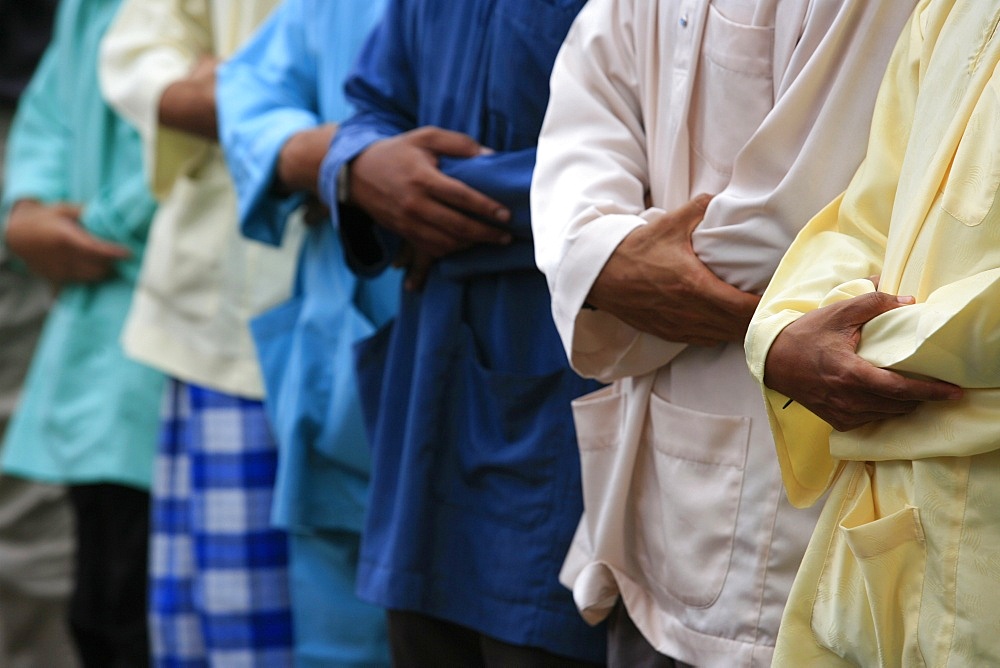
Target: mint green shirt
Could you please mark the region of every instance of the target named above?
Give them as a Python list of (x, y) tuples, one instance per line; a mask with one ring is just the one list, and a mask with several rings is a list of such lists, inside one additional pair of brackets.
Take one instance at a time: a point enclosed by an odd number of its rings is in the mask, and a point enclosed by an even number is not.
[(162, 386), (162, 375), (125, 358), (118, 340), (131, 297), (155, 203), (145, 186), (139, 135), (106, 106), (99, 93), (96, 64), (99, 41), (115, 14), (120, 0), (61, 0), (52, 42), (19, 105), (9, 141), (2, 215), (5, 222), (11, 204), (25, 198), (75, 203), (83, 206), (82, 224), (94, 235), (129, 247), (133, 257), (121, 262), (114, 277), (100, 283), (64, 285), (46, 322), (17, 411), (5, 437), (2, 465), (4, 471), (29, 478), (70, 483), (111, 482), (146, 488), (150, 484)]

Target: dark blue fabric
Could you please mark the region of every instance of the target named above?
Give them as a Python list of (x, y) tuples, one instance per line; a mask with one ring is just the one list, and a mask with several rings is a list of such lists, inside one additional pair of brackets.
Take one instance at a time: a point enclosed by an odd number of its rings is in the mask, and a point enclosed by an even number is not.
[[(373, 446), (372, 497), (362, 547), (358, 594), (374, 603), (394, 609), (415, 611), (455, 622), (507, 642), (541, 647), (559, 654), (597, 662), (604, 659), (604, 631), (586, 626), (557, 576), (582, 511), (578, 454), (569, 401), (597, 387), (570, 371), (552, 320), (546, 283), (533, 264), (528, 199), (535, 145), (548, 95), (548, 78), (553, 59), (583, 0), (396, 0), (366, 46), (346, 91), (360, 112), (343, 124), (324, 163), (321, 184), (330, 202), (338, 169), (374, 141), (429, 124), (470, 134), (496, 153), (466, 160), (443, 160), (442, 169), (512, 208), (515, 242), (507, 247), (481, 246), (438, 262), (421, 293), (405, 293), (396, 320), (356, 348), (362, 402)], [(357, 234), (376, 231), (359, 211), (344, 209), (333, 215), (357, 270), (377, 271), (392, 257), (391, 234)], [(382, 253), (351, 246), (381, 242)]]

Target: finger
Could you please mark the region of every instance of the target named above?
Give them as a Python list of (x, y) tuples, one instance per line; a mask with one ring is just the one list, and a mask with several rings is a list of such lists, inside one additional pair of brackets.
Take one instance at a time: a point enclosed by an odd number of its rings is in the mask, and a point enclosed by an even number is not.
[(700, 298), (727, 320), (731, 320), (734, 315), (749, 318), (753, 315), (760, 301), (760, 295), (743, 291), (718, 278), (707, 266), (697, 260), (691, 263), (688, 275), (695, 280), (697, 293)]
[(439, 173), (427, 183), (427, 191), (436, 200), (452, 208), (489, 221), (501, 224), (509, 223), (511, 215), (510, 211), (501, 203), (489, 197), (460, 181)]
[(943, 401), (961, 398), (963, 392), (961, 387), (940, 380), (912, 378), (892, 370), (876, 367), (864, 362), (857, 365), (855, 372), (855, 383), (873, 396), (879, 397), (888, 401), (901, 402), (910, 402)]
[(854, 328), (864, 324), (881, 314), (913, 303), (913, 297), (892, 295), (881, 292), (872, 292), (839, 303), (831, 307), (832, 320), (834, 325), (844, 328)]
[(442, 207), (439, 214), (429, 219), (429, 223), (440, 231), (453, 239), (458, 246), (465, 247), (484, 243), (502, 245), (510, 244), (513, 238), (510, 233), (492, 226), (478, 219), (470, 217), (460, 212), (446, 207)]
[(430, 255), (435, 258), (444, 256), (471, 246), (470, 242), (464, 241), (439, 227), (424, 220), (420, 220), (410, 227), (406, 236), (418, 251)]
[(752, 316), (762, 298), (757, 294), (746, 292), (726, 283), (709, 272), (712, 278), (701, 284), (700, 289), (702, 296), (722, 314), (730, 319), (734, 315)]
[(56, 203), (51, 206), (52, 211), (56, 214), (63, 217), (71, 219), (75, 222), (78, 222), (82, 214), (82, 207), (69, 203)]
[(392, 263), (392, 266), (396, 268), (405, 268), (414, 262), (414, 247), (409, 243), (403, 243)]
[(127, 258), (131, 256), (131, 252), (127, 247), (102, 240), (89, 234), (81, 230), (82, 234), (78, 236), (74, 239), (74, 243), (77, 250), (87, 259), (98, 261), (111, 262)]
[(114, 265), (110, 262), (81, 257), (76, 260), (70, 270), (68, 271), (64, 281), (83, 282), (99, 282), (111, 276), (114, 270)]
[(414, 138), (420, 146), (436, 154), (458, 157), (475, 157), (481, 153), (482, 147), (476, 140), (466, 134), (434, 127), (426, 127), (413, 131)]
[(422, 289), (426, 282), (427, 277), (435, 259), (426, 254), (418, 253), (409, 267), (404, 282), (404, 288), (409, 291), (418, 291)]

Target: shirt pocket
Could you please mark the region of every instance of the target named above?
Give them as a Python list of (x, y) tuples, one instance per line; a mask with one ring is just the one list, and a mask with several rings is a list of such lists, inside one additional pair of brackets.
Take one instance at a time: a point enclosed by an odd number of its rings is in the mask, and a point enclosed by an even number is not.
[(647, 564), (657, 576), (654, 581), (671, 597), (691, 607), (709, 607), (720, 595), (729, 572), (743, 483), (751, 420), (745, 417), (709, 414), (673, 405), (653, 393), (650, 398), (649, 413), (644, 438), (652, 447), (653, 469), (649, 474), (656, 478), (635, 501), (644, 533), (643, 547)]
[(830, 540), (826, 558), (815, 592), (811, 624), (812, 630), (819, 644), (845, 659), (864, 666), (894, 665), (902, 660), (904, 665), (923, 666), (924, 662), (914, 635), (918, 625), (916, 617), (920, 608), (926, 560), (923, 532), (918, 508), (907, 506), (882, 518), (877, 515), (870, 465), (857, 465), (838, 526)]
[(979, 226), (993, 209), (1000, 180), (1000, 93), (997, 89), (998, 84), (991, 80), (985, 89), (971, 116), (948, 171), (940, 200), (941, 208), (952, 217), (967, 226)]
[(224, 262), (230, 245), (236, 242), (232, 229), (235, 224), (230, 182), (225, 171), (206, 169), (193, 176), (179, 178), (169, 198), (162, 202), (151, 230), (140, 278), (141, 288), (181, 317), (201, 321), (215, 317), (221, 305)]
[(732, 21), (710, 5), (707, 17), (695, 85), (691, 103), (690, 128), (692, 147), (696, 155), (713, 170), (728, 180), (736, 156), (760, 125), (773, 106), (773, 28), (742, 24)]
[(566, 366), (558, 364), (537, 373), (489, 366), (478, 353), (473, 332), (464, 322), (458, 328), (458, 342), (443, 396), (444, 405), (450, 408), (444, 412), (441, 441), (458, 447), (443, 448), (438, 473), (433, 482), (436, 496), (445, 503), (503, 524), (524, 528), (538, 527), (547, 521), (555, 507), (566, 476), (574, 474), (563, 463), (577, 458), (569, 401), (573, 388), (582, 382)]

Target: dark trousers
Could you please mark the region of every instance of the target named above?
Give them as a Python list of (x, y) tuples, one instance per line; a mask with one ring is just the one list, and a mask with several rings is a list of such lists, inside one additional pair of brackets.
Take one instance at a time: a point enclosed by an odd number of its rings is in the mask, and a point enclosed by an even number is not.
[(75, 512), (77, 545), (76, 566), (76, 582), (70, 605), (70, 620), (72, 632), (85, 668), (141, 668), (149, 665), (149, 647), (146, 616), (147, 564), (149, 525), (149, 494), (120, 484), (71, 485), (68, 492)]
[(388, 611), (388, 631), (393, 665), (398, 668), (595, 668), (598, 664), (558, 656), (539, 648), (514, 645), (491, 638), (469, 628), (417, 613), (400, 611)]
[(639, 631), (630, 617), (623, 603), (619, 600), (608, 619), (608, 668), (693, 668), (692, 666), (659, 653), (654, 648)]

